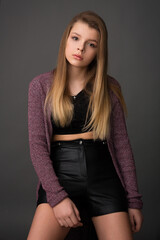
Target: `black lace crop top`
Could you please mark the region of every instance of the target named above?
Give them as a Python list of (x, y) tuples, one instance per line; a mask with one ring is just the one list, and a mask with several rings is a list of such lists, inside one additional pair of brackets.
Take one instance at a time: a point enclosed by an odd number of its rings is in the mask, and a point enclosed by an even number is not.
[[(86, 94), (84, 90), (81, 90), (76, 96), (72, 96), (72, 100), (74, 107), (73, 117), (71, 122), (68, 126), (62, 127), (56, 125), (53, 119), (53, 117), (51, 117), (51, 119), (53, 130), (53, 134), (72, 134), (81, 133), (89, 131), (89, 130), (84, 131), (84, 129), (82, 132), (82, 128), (83, 128), (85, 123), (88, 106), (89, 102), (89, 98), (87, 94)], [(90, 114), (88, 114), (87, 123), (88, 123), (90, 116)]]

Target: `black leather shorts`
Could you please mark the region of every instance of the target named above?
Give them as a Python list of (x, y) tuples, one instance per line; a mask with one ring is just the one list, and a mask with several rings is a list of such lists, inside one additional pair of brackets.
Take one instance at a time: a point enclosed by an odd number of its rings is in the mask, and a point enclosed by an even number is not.
[[(126, 213), (128, 208), (127, 205), (126, 195), (115, 169), (109, 152), (107, 142), (99, 140), (92, 140), (76, 139), (78, 140), (66, 141), (56, 141), (51, 144), (51, 158), (53, 162), (53, 166), (60, 183), (68, 194), (79, 210), (84, 207), (86, 208), (88, 212), (90, 217), (98, 216), (115, 212), (126, 211)], [(44, 190), (41, 185), (38, 194), (38, 198), (37, 205), (41, 203), (47, 202), (46, 195)]]

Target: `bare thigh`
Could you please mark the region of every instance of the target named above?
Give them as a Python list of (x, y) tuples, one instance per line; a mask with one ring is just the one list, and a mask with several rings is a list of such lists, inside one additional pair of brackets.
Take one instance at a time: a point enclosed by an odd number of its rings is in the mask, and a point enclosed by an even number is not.
[(116, 212), (118, 213), (113, 213), (95, 217), (92, 218), (98, 237), (99, 240), (116, 240), (114, 239), (123, 240), (133, 240), (133, 236), (131, 230), (130, 222), (129, 220), (128, 213), (124, 212)]
[(52, 209), (48, 203), (44, 203), (39, 205), (38, 206), (35, 213), (31, 226), (27, 240), (63, 240), (69, 232), (70, 228), (62, 227), (59, 224), (54, 215), (53, 209)]

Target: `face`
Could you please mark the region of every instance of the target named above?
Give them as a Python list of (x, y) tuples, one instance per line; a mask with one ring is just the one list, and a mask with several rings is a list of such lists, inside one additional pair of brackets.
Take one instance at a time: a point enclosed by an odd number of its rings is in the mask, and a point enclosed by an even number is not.
[(74, 24), (70, 32), (66, 45), (65, 54), (66, 58), (71, 66), (82, 68), (87, 67), (93, 60), (96, 56), (98, 47), (99, 39), (99, 33), (96, 29), (89, 27), (89, 25), (83, 22), (79, 21)]

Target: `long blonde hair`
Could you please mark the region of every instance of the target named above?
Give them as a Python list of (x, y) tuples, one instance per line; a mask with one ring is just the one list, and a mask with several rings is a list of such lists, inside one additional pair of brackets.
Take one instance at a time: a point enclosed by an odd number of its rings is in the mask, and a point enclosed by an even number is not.
[(86, 119), (87, 119), (89, 111), (91, 112), (91, 116), (89, 122), (85, 124), (83, 129), (88, 131), (92, 130), (94, 139), (98, 138), (101, 139), (105, 139), (109, 137), (110, 129), (111, 99), (110, 101), (109, 88), (113, 88), (112, 89), (122, 102), (122, 105), (125, 109), (125, 104), (120, 90), (113, 85), (109, 85), (107, 78), (108, 54), (108, 35), (107, 31), (106, 26), (102, 18), (95, 13), (90, 11), (86, 11), (79, 14), (74, 17), (68, 25), (62, 37), (59, 49), (59, 53), (58, 57), (57, 66), (54, 72), (53, 77), (53, 81), (50, 89), (46, 97), (45, 101), (44, 110), (48, 106), (51, 110), (53, 118), (56, 124), (57, 125), (63, 127), (69, 125), (72, 119), (73, 113), (73, 105), (70, 98), (68, 89), (67, 78), (67, 61), (65, 57), (65, 53), (66, 43), (71, 30), (73, 26), (77, 21), (81, 21), (88, 24), (92, 28), (96, 29), (99, 33), (100, 37), (96, 58), (89, 64), (87, 74), (85, 85), (85, 91), (89, 94), (90, 98)]

